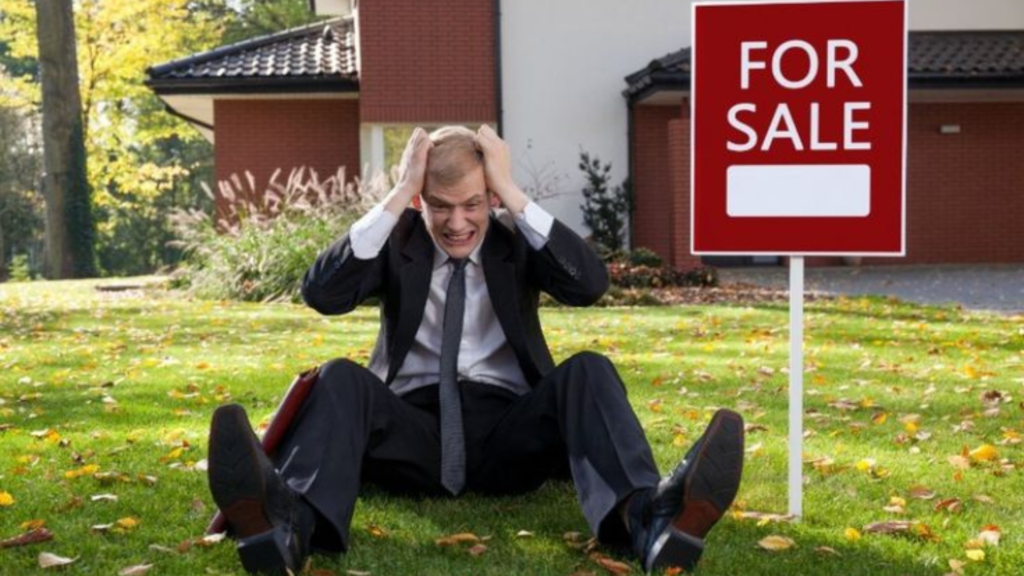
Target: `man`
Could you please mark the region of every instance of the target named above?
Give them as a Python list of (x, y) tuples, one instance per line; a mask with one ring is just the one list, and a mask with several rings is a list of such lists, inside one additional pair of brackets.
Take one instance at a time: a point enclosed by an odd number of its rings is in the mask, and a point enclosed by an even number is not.
[[(344, 314), (371, 296), (380, 299), (381, 327), (368, 368), (343, 359), (327, 362), (271, 462), (263, 453), (241, 406), (223, 406), (213, 414), (208, 460), (211, 491), (236, 540), (243, 565), (249, 572), (298, 572), (311, 548), (346, 551), (349, 526), (360, 485), (368, 481), (395, 491), (432, 495), (524, 492), (569, 469), (587, 522), (602, 542), (629, 544), (647, 571), (667, 566), (692, 567), (703, 553), (703, 538), (730, 505), (738, 489), (742, 467), (743, 425), (739, 415), (722, 409), (678, 467), (661, 480), (644, 433), (627, 400), (624, 385), (608, 358), (585, 351), (556, 366), (544, 339), (537, 311), (540, 290), (567, 305), (586, 306), (598, 300), (609, 286), (606, 267), (581, 238), (534, 203), (513, 183), (508, 146), (487, 125), (475, 132), (459, 127), (414, 131), (403, 154), (398, 185), (338, 241), (321, 253), (302, 281), (304, 301), (323, 314)], [(513, 221), (505, 225), (490, 213), (501, 204)]]

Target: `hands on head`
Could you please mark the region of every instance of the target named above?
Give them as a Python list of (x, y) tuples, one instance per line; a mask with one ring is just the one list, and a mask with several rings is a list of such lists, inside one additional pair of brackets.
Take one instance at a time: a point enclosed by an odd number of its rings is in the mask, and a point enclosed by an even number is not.
[[(524, 209), (529, 200), (513, 181), (511, 173), (511, 156), (508, 144), (488, 125), (482, 125), (475, 134), (474, 143), (483, 156), (484, 175), (487, 189), (496, 195), (503, 205), (514, 213), (519, 213)], [(426, 185), (428, 154), (434, 145), (428, 133), (418, 126), (413, 131), (403, 152), (399, 167), (399, 177), (398, 182), (385, 202), (388, 210), (397, 215), (403, 210), (418, 196), (422, 194)]]

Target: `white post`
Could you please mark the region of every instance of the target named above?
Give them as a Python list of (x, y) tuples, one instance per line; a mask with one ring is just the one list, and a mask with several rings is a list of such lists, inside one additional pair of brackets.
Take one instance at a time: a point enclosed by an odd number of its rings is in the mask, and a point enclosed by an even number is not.
[(788, 473), (789, 495), (789, 514), (797, 518), (802, 517), (802, 493), (803, 387), (803, 356), (802, 352), (803, 334), (804, 264), (803, 256), (792, 256), (789, 265), (790, 316), (789, 415), (789, 454)]

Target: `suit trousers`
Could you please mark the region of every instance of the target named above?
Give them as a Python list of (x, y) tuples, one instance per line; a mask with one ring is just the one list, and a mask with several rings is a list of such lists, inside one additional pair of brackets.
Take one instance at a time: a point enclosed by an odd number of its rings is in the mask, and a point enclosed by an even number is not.
[[(527, 394), (520, 396), (497, 386), (466, 381), (460, 382), (467, 457), (467, 492), (511, 494), (534, 490), (550, 478), (572, 476), (582, 511), (594, 533), (605, 543), (624, 543), (626, 535), (615, 506), (635, 491), (656, 485), (660, 477), (643, 431), (627, 400), (625, 388), (613, 364), (602, 355), (585, 351), (566, 360), (545, 377)], [(288, 485), (300, 494), (319, 513), (312, 544), (327, 551), (347, 551), (350, 524), (361, 483), (368, 482), (394, 492), (433, 496), (447, 495), (440, 482), (440, 441), (437, 386), (427, 386), (398, 397), (371, 371), (353, 362), (341, 359), (325, 363), (311, 392), (275, 454), (275, 465)]]

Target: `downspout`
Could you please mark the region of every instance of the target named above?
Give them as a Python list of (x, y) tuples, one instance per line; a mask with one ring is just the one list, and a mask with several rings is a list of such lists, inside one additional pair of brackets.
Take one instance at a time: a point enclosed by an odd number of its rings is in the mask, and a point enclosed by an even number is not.
[(636, 192), (634, 168), (634, 104), (633, 99), (630, 95), (627, 100), (627, 178), (630, 184), (630, 201), (628, 207), (628, 248), (631, 252), (634, 248), (634, 215), (636, 200)]
[(494, 31), (495, 53), (495, 102), (497, 118), (497, 131), (498, 135), (504, 137), (503, 107), (502, 88), (502, 64), (501, 35), (501, 0), (494, 0)]

